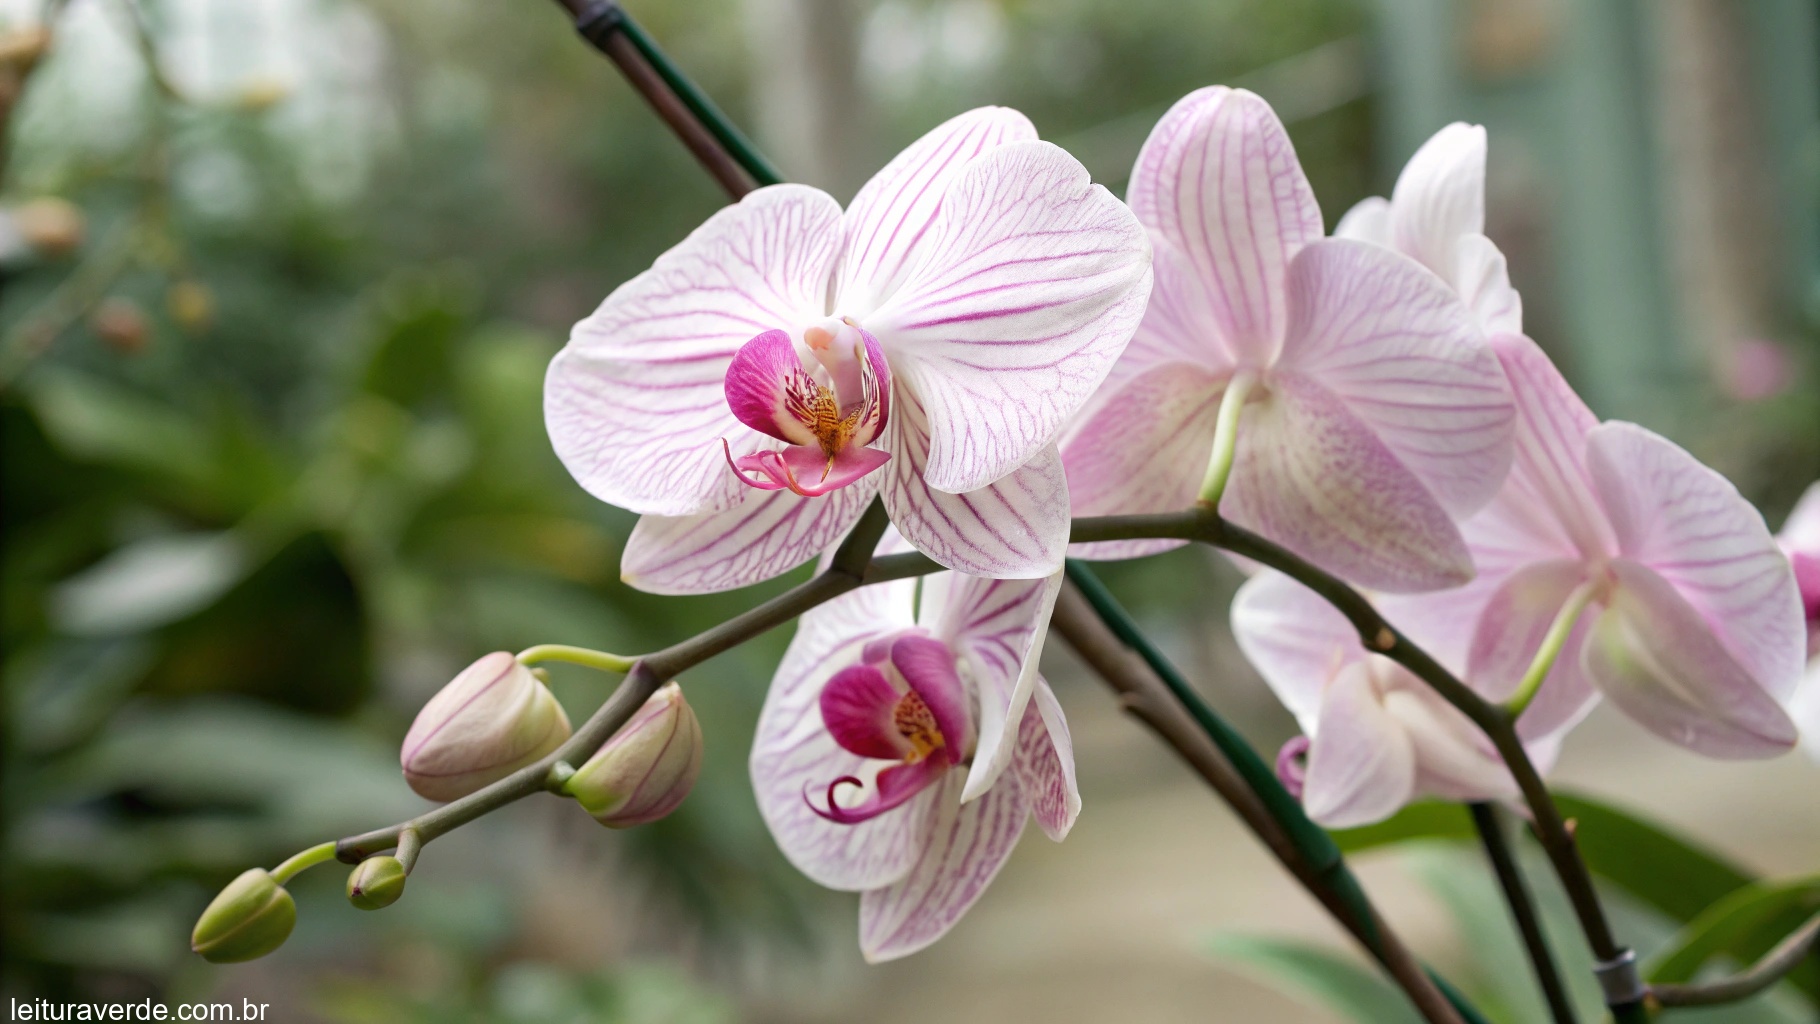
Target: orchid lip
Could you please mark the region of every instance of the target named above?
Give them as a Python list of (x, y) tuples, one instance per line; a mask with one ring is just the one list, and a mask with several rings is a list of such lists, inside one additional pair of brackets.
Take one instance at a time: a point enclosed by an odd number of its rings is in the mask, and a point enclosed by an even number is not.
[(889, 417), (891, 375), (879, 342), (850, 318), (830, 319), (803, 328), (800, 343), (788, 331), (769, 330), (754, 337), (738, 349), (725, 375), (724, 390), (730, 411), (746, 426), (785, 443), (785, 447), (734, 458), (729, 440), (722, 438), (724, 454), (736, 477), (748, 486), (767, 491), (786, 489), (803, 497), (816, 497), (857, 481), (888, 461), (890, 454), (869, 446), (881, 436)]

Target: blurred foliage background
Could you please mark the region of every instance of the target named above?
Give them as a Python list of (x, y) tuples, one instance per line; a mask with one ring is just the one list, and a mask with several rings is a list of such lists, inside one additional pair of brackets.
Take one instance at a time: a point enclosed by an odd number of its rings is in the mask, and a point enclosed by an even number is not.
[[(0, 116), (6, 119), (0, 211), (0, 425), (4, 686), (4, 991), (20, 997), (193, 998), (229, 992), (278, 1002), (286, 1020), (710, 1021), (801, 1017), (804, 992), (865, 993), (851, 949), (852, 899), (822, 892), (790, 872), (757, 819), (744, 770), (746, 741), (787, 630), (718, 658), (686, 680), (710, 744), (704, 780), (680, 813), (656, 826), (610, 835), (572, 809), (533, 800), (438, 843), (398, 908), (370, 917), (346, 907), (331, 868), (298, 882), (299, 935), (273, 959), (223, 972), (191, 958), (182, 940), (208, 895), (245, 866), (409, 814), (420, 805), (398, 778), (396, 745), (421, 701), (479, 653), (557, 641), (639, 652), (696, 632), (785, 584), (713, 597), (653, 600), (617, 583), (617, 554), (633, 519), (582, 494), (551, 455), (540, 417), (542, 371), (575, 320), (712, 212), (723, 198), (553, 5), (534, 0), (425, 4), (396, 0), (0, 0)], [(1609, 4), (1599, 0), (1117, 0), (694, 0), (632, 5), (653, 35), (796, 177), (846, 196), (901, 145), (957, 111), (988, 101), (1018, 107), (1116, 191), (1153, 120), (1180, 95), (1213, 81), (1250, 85), (1282, 110), (1331, 225), (1359, 197), (1387, 191), (1402, 160), (1434, 128), (1461, 116), (1492, 126), (1491, 234), (1509, 251), (1533, 329), (1605, 413), (1642, 419), (1726, 470), (1776, 518), (1820, 467), (1814, 328), (1820, 308), (1820, 143), (1814, 6), (1800, 2)], [(1279, 743), (1287, 723), (1234, 661), (1220, 622), (1233, 574), (1190, 551), (1115, 569), (1110, 576), (1261, 740)], [(559, 665), (554, 685), (574, 716), (586, 716), (612, 681)]]

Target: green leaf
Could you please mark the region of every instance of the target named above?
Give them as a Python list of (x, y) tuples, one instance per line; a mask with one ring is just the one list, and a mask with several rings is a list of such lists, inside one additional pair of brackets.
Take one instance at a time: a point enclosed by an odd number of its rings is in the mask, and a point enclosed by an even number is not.
[[(1735, 891), (1693, 919), (1651, 963), (1647, 973), (1651, 982), (1684, 983), (1695, 979), (1702, 967), (1717, 957), (1727, 957), (1740, 966), (1754, 962), (1820, 909), (1820, 875), (1787, 881), (1755, 883)], [(1790, 978), (1813, 996), (1817, 992), (1812, 972), (1798, 972)]]
[(1419, 839), (1442, 839), (1473, 840), (1477, 837), (1469, 814), (1463, 805), (1433, 801), (1421, 801), (1410, 805), (1389, 819), (1376, 824), (1331, 832), (1332, 836), (1343, 852), (1350, 854), (1388, 845)]
[(1593, 872), (1675, 920), (1689, 922), (1713, 904), (1754, 881), (1753, 875), (1728, 859), (1674, 833), (1589, 798), (1556, 793), (1556, 801), (1563, 815), (1577, 823), (1575, 832), (1580, 851)]
[(1223, 933), (1210, 938), (1207, 949), (1216, 957), (1292, 997), (1333, 1011), (1360, 1024), (1418, 1024), (1422, 1020), (1403, 993), (1369, 967), (1334, 952), (1299, 941)]

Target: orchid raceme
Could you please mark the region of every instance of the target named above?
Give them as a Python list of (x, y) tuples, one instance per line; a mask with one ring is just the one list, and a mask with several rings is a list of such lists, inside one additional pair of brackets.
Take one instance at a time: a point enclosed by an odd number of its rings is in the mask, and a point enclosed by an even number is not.
[[(1491, 742), (1474, 723), (1401, 665), (1365, 649), (1350, 621), (1305, 586), (1271, 569), (1245, 582), (1232, 605), (1232, 627), (1241, 649), (1299, 723), (1305, 735), (1287, 745), (1278, 760), (1279, 773), (1292, 792), (1298, 793), (1310, 818), (1328, 828), (1350, 828), (1383, 820), (1414, 799), (1428, 796), (1457, 802), (1515, 798), (1519, 789)], [(1533, 761), (1544, 768), (1554, 760), (1561, 725), (1552, 734), (1525, 740)]]
[(1522, 332), (1521, 298), (1510, 284), (1504, 255), (1484, 233), (1487, 136), (1484, 127), (1455, 122), (1440, 130), (1415, 153), (1399, 176), (1390, 199), (1370, 197), (1353, 206), (1334, 229), (1335, 237), (1360, 239), (1400, 251), (1428, 267), (1460, 296), (1485, 334)]
[(763, 816), (785, 854), (805, 875), (830, 888), (861, 892), (860, 945), (867, 960), (882, 961), (910, 954), (941, 937), (972, 906), (1009, 855), (1030, 816), (1057, 842), (1067, 834), (1080, 808), (1071, 744), (1061, 708), (1035, 669), (1060, 580), (990, 580), (945, 572), (923, 582), (919, 609), (913, 580), (867, 587), (804, 614), (762, 711), (751, 759), (752, 778)]
[[(1384, 602), (1386, 613), (1446, 660), (1465, 664), (1470, 683), (1499, 700), (1514, 694), (1523, 678), (1545, 668), (1547, 683), (1519, 722), (1529, 733), (1549, 731), (1582, 715), (1599, 693), (1661, 737), (1713, 757), (1740, 758), (1777, 755), (1795, 743), (1796, 731), (1783, 707), (1801, 676), (1805, 644), (1801, 604), (1794, 575), (1759, 514), (1725, 479), (1664, 438), (1627, 422), (1598, 422), (1535, 343), (1519, 334), (1494, 339), (1521, 410), (1516, 462), (1497, 500), (1464, 524), (1480, 576), (1461, 590)], [(1550, 664), (1535, 664), (1545, 637), (1559, 626), (1571, 626)]]
[[(1244, 91), (1215, 86), (1178, 102), (1149, 135), (1132, 173), (1129, 202), (1153, 239), (1156, 285), (1148, 312), (1121, 361), (1063, 445), (1076, 515), (1171, 511), (1192, 505), (1200, 489), (1217, 437), (1236, 437), (1227, 478), (1222, 467), (1207, 480), (1224, 484), (1224, 513), (1354, 583), (1397, 593), (1459, 585), (1472, 577), (1472, 563), (1454, 519), (1474, 512), (1494, 495), (1509, 466), (1514, 413), (1508, 385), (1467, 309), (1447, 285), (1410, 258), (1371, 243), (1321, 238), (1322, 216), (1284, 128), (1264, 100)], [(1093, 545), (1084, 554), (1120, 558), (1161, 548), (1167, 541)], [(1235, 431), (1220, 432), (1222, 406)]]
[(1790, 711), (1801, 730), (1804, 748), (1820, 761), (1820, 483), (1811, 484), (1785, 522), (1777, 540), (1790, 560), (1801, 597), (1806, 621), (1806, 652), (1808, 663), (1805, 677), (1790, 705)]
[(823, 191), (793, 184), (761, 188), (720, 212), (579, 323), (546, 378), (546, 422), (556, 450), (577, 481), (601, 499), (645, 515), (626, 546), (622, 568), (628, 582), (654, 592), (708, 592), (755, 583), (811, 560), (846, 532), (877, 493), (905, 538), (945, 566), (1000, 578), (1043, 578), (1060, 567), (1070, 511), (1055, 438), (1109, 371), (1141, 318), (1150, 286), (1149, 246), (1133, 215), (1014, 110), (984, 107), (944, 123), (904, 151), (862, 189), (845, 211)]

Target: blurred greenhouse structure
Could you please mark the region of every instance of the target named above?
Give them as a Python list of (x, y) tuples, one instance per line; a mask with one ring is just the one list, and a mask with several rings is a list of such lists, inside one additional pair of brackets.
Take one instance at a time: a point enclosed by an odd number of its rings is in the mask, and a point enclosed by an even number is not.
[[(852, 901), (794, 875), (761, 826), (745, 771), (751, 728), (788, 630), (715, 659), (688, 679), (709, 745), (703, 782), (679, 813), (651, 827), (610, 834), (573, 809), (534, 799), (447, 839), (393, 911), (363, 916), (323, 877), (298, 885), (299, 935), (279, 956), (237, 969), (204, 965), (183, 944), (199, 907), (239, 869), (422, 807), (399, 778), (396, 748), (417, 706), (476, 655), (551, 641), (641, 651), (693, 634), (790, 582), (708, 597), (654, 600), (618, 582), (617, 557), (633, 519), (584, 495), (551, 454), (540, 411), (543, 370), (574, 322), (724, 201), (683, 150), (548, 0), (0, 0), (0, 444), (5, 719), (2, 998), (255, 998), (282, 1007), (281, 1021), (908, 1021), (912, 1004), (1001, 1019), (1098, 1020), (1120, 1005), (1142, 1020), (1193, 1020), (1214, 999), (1241, 1020), (1328, 1020), (1218, 965), (1204, 937), (1233, 924), (1288, 927), (1341, 945), (1205, 797), (1058, 651), (1045, 664), (1079, 726), (1085, 811), (1078, 839), (1018, 856), (955, 945), (883, 969), (862, 966), (852, 944)], [(1186, 91), (1218, 81), (1254, 88), (1284, 114), (1330, 226), (1360, 197), (1386, 193), (1411, 150), (1449, 120), (1490, 129), (1489, 232), (1509, 255), (1531, 329), (1597, 409), (1665, 432), (1735, 479), (1775, 525), (1820, 464), (1820, 5), (1795, 0), (633, 0), (627, 6), (792, 176), (846, 196), (901, 145), (955, 112), (988, 102), (1016, 106), (1116, 192), (1156, 116)], [(1184, 550), (1106, 572), (1221, 706), (1272, 750), (1291, 726), (1234, 652), (1222, 610), (1237, 573)], [(1774, 809), (1812, 796), (1820, 768), (1769, 767), (1727, 847), (1746, 859), (1820, 841), (1820, 822), (1775, 821)], [(606, 693), (600, 675), (556, 668), (557, 694), (581, 716)], [(1413, 869), (1371, 875), (1411, 889), (1447, 874), (1450, 851), (1432, 852)], [(1443, 957), (1445, 881), (1424, 940)], [(1159, 851), (1120, 864), (1112, 837)], [(1169, 905), (1163, 884), (1214, 894)]]

